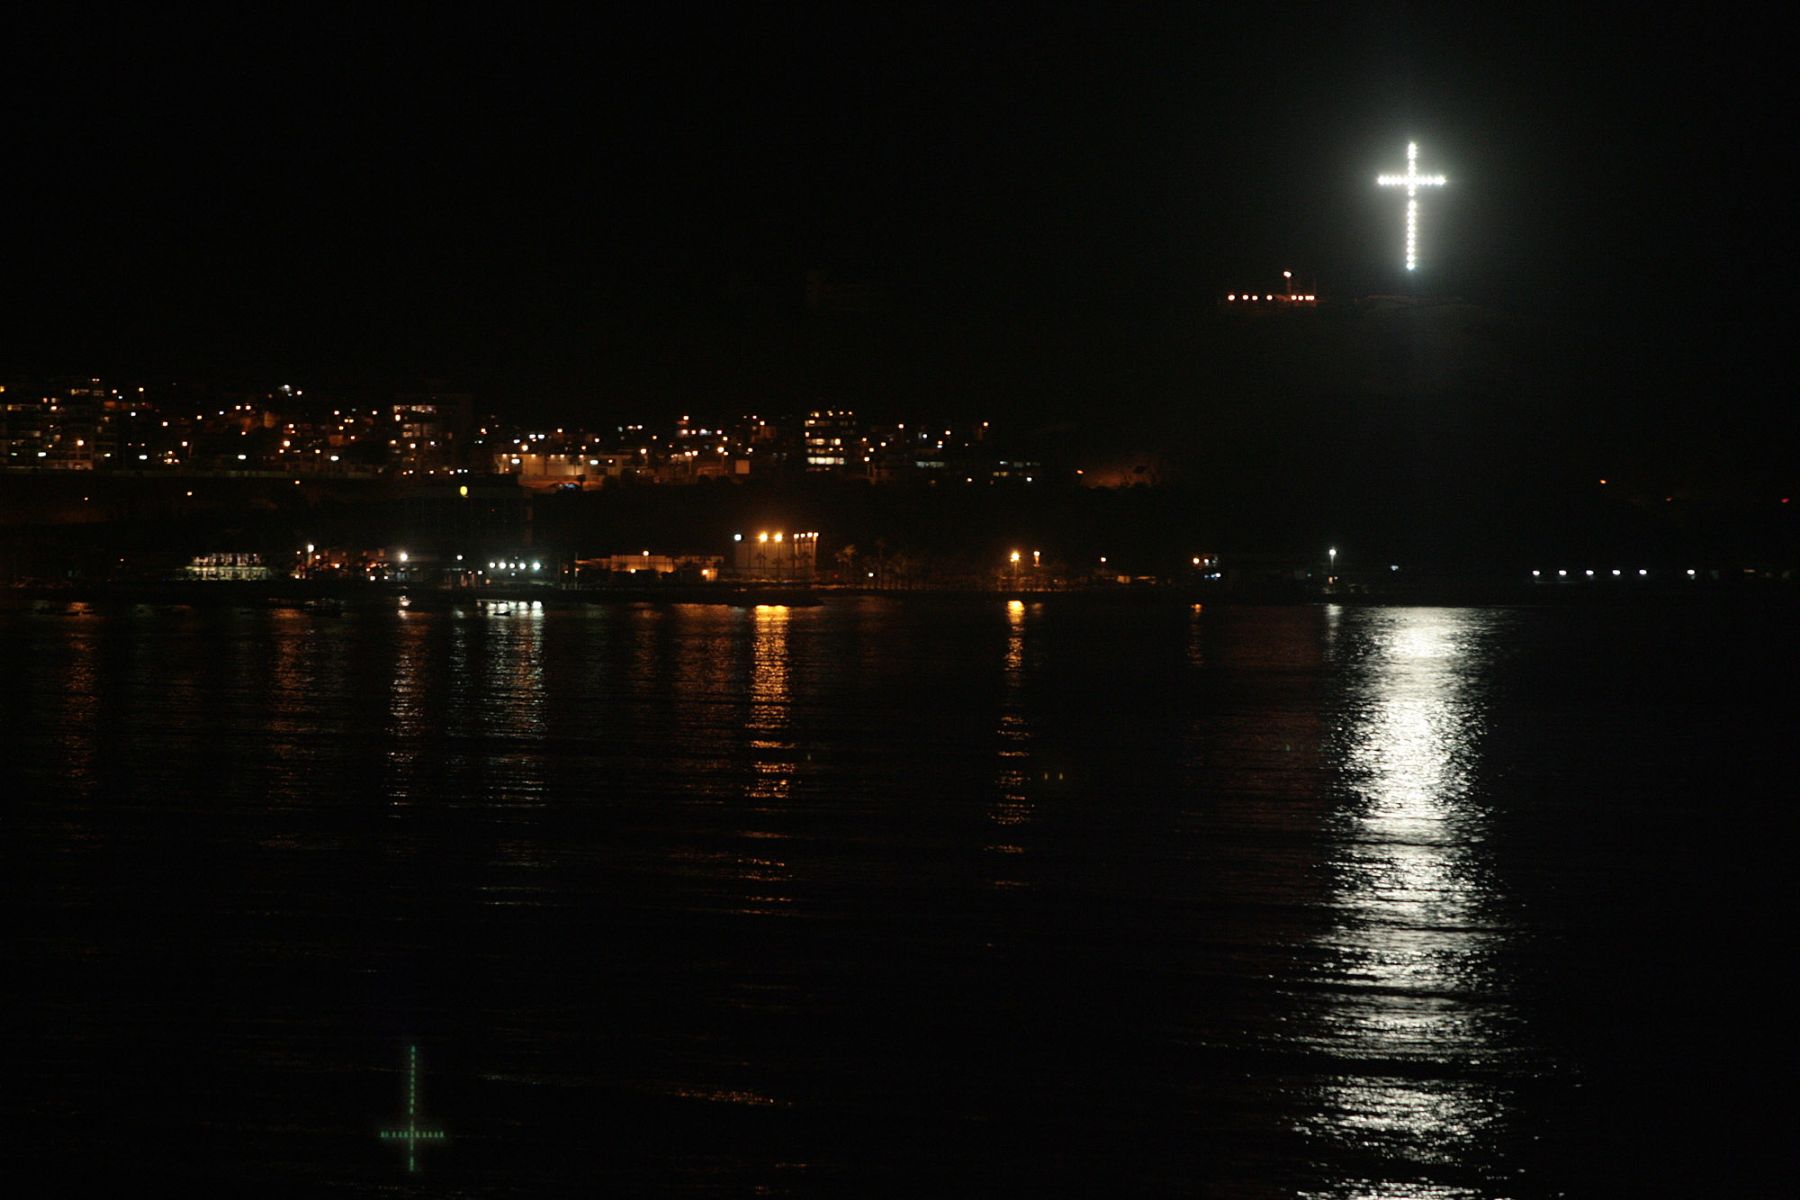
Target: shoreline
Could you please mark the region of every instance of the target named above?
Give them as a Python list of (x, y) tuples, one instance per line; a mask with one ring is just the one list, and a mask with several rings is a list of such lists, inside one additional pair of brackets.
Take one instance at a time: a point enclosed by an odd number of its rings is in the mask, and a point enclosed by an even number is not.
[(0, 587), (0, 610), (61, 605), (304, 608), (328, 611), (396, 606), (424, 610), (526, 603), (556, 609), (590, 605), (681, 604), (811, 607), (836, 599), (875, 597), (911, 603), (998, 602), (1269, 606), (1315, 604), (1410, 607), (1622, 607), (1708, 604), (1792, 605), (1800, 593), (1780, 581), (1686, 581), (1621, 589), (1572, 585), (1500, 585), (1470, 581), (1376, 589), (1283, 587), (1231, 589), (1212, 585), (1115, 586), (1050, 589), (970, 588), (880, 588), (778, 584), (690, 584), (643, 587), (568, 588), (541, 586), (452, 589), (382, 583), (277, 581), (167, 581), (34, 584)]

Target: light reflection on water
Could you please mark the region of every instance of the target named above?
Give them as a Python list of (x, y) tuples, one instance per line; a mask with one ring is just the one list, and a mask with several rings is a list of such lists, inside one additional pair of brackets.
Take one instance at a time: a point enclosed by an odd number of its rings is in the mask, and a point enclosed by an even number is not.
[(395, 659), (388, 691), (388, 719), (387, 760), (389, 781), (386, 793), (392, 806), (403, 807), (414, 802), (417, 796), (422, 745), (426, 736), (424, 656), (429, 629), (426, 621), (400, 613), (395, 628)]
[(60, 759), (67, 778), (85, 799), (97, 784), (96, 752), (98, 748), (100, 697), (97, 684), (98, 628), (78, 627), (67, 641), (66, 681), (58, 696), (58, 714), (53, 726), (58, 730)]
[[(1327, 647), (1343, 669), (1347, 694), (1336, 750), (1351, 802), (1339, 816), (1333, 863), (1335, 926), (1327, 936), (1323, 1006), (1307, 1036), (1313, 1048), (1337, 1060), (1338, 1070), (1305, 1130), (1320, 1141), (1383, 1161), (1453, 1168), (1480, 1159), (1508, 1114), (1502, 1061), (1517, 1040), (1502, 961), (1501, 895), (1483, 844), (1488, 820), (1477, 793), (1484, 720), (1483, 672), (1498, 632), (1494, 615), (1470, 610), (1392, 609), (1327, 614)], [(1345, 1185), (1328, 1195), (1456, 1196), (1484, 1194), (1474, 1183), (1452, 1178)]]
[[(790, 1166), (808, 1163), (810, 1189), (851, 1194), (1171, 1194), (1332, 1197), (1599, 1194), (1579, 1157), (1679, 1139), (1719, 1097), (1658, 1079), (1716, 1080), (1713, 1032), (1749, 1010), (1768, 1030), (1779, 1002), (1699, 979), (1647, 1018), (1648, 998), (1685, 966), (1666, 920), (1618, 897), (1662, 899), (1672, 868), (1707, 887), (1737, 886), (1746, 846), (1772, 829), (1740, 800), (1735, 836), (1685, 868), (1693, 838), (1730, 812), (1711, 790), (1665, 783), (1672, 770), (1718, 771), (1779, 741), (1775, 718), (1747, 704), (1689, 732), (1756, 663), (1741, 647), (1722, 669), (1609, 688), (1584, 708), (1558, 701), (1562, 683), (1625, 671), (1666, 624), (1559, 612), (1218, 607), (1201, 613), (1047, 602), (905, 603), (871, 597), (808, 608), (640, 607), (316, 613), (235, 609), (0, 617), (7, 871), (0, 871), (31, 981), (9, 1123), (82, 1156), (101, 1127), (172, 1178), (198, 1161), (246, 1184), (276, 1162), (313, 1162), (315, 1193), (382, 1194), (390, 1161), (360, 1165), (361, 1115), (389, 1102), (393, 1038), (416, 1030), (441, 1042), (433, 1114), (470, 1133), (433, 1170), (467, 1194), (548, 1194), (578, 1184), (694, 1192), (797, 1190)], [(1722, 934), (1698, 901), (1680, 950)], [(1741, 636), (1707, 630), (1707, 662)], [(295, 1133), (341, 1133), (341, 1154)], [(1589, 969), (1610, 951), (1624, 976)]]
[(485, 664), (481, 671), (489, 687), (484, 731), (496, 749), (488, 756), (499, 777), (489, 802), (497, 808), (513, 810), (542, 808), (545, 799), (544, 746), (548, 700), (545, 688), (545, 611), (514, 605), (511, 609), (489, 614), (485, 623), (483, 653)]
[[(1033, 806), (1026, 790), (1032, 734), (1024, 709), (1024, 687), (1027, 670), (1025, 648), (1028, 611), (1024, 601), (1014, 599), (1006, 603), (1007, 631), (1002, 674), (1003, 682), (1002, 701), (996, 733), (999, 744), (1000, 765), (996, 778), (997, 795), (987, 810), (990, 823), (1004, 832), (1028, 824), (1033, 816)], [(1029, 887), (1029, 881), (1016, 877), (1020, 869), (1015, 857), (1025, 852), (1013, 836), (1005, 836), (985, 847), (988, 853), (1004, 856), (1006, 875), (991, 880), (995, 888)]]
[(752, 796), (784, 796), (793, 765), (789, 760), (793, 747), (786, 739), (789, 698), (787, 640), (790, 610), (785, 606), (758, 606), (753, 611), (752, 668), (746, 729), (750, 732), (752, 750), (773, 753), (769, 756), (759, 753), (755, 760), (757, 778), (751, 788)]
[(313, 783), (303, 743), (312, 731), (314, 721), (307, 709), (316, 692), (313, 642), (306, 636), (311, 617), (298, 609), (285, 608), (272, 611), (270, 621), (279, 634), (272, 640), (268, 678), (265, 688), (267, 750), (271, 766), (270, 797), (288, 808), (300, 805)]
[[(542, 861), (539, 827), (547, 802), (546, 743), (551, 702), (547, 690), (544, 610), (513, 603), (445, 613), (415, 612), (393, 614), (385, 764), (390, 815), (397, 823), (395, 836), (386, 842), (390, 853), (410, 858), (416, 851), (419, 837), (450, 808), (469, 807), (482, 813), (485, 828), (495, 836), (478, 890), (488, 904), (510, 904), (543, 889), (534, 872)], [(443, 785), (447, 776), (472, 782), (451, 790)]]
[(796, 750), (790, 729), (792, 700), (789, 676), (789, 629), (792, 611), (786, 605), (758, 605), (753, 608), (752, 662), (746, 732), (749, 738), (751, 773), (746, 790), (746, 820), (737, 837), (749, 844), (734, 848), (733, 867), (738, 883), (745, 888), (739, 912), (745, 915), (781, 915), (789, 911), (794, 899), (783, 889), (792, 874), (781, 855), (786, 832), (774, 826), (786, 813), (796, 765)]

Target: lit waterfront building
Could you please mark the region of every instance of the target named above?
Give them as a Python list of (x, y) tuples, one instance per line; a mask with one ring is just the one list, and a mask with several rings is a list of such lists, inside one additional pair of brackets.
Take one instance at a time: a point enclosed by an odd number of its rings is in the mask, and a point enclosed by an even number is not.
[(816, 577), (818, 532), (795, 532), (778, 529), (760, 529), (733, 535), (732, 573), (738, 578), (747, 580), (811, 582)]

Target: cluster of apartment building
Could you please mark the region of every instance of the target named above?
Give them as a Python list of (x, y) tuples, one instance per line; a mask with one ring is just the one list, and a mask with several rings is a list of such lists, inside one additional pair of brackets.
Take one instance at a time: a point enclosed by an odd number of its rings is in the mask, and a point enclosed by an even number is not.
[(478, 440), (471, 396), (434, 393), (398, 396), (389, 406), (359, 407), (306, 396), (305, 390), (286, 385), (261, 393), (221, 392), (178, 385), (119, 387), (91, 378), (31, 389), (0, 383), (0, 468), (27, 471), (101, 471), (126, 474), (194, 473), (364, 476), (442, 472), (466, 460)]
[(15, 471), (102, 471), (126, 474), (204, 473), (402, 478), (507, 476), (526, 489), (586, 490), (617, 483), (688, 484), (779, 474), (805, 474), (886, 483), (928, 481), (1037, 483), (1045, 475), (1042, 462), (997, 448), (987, 423), (867, 422), (849, 407), (827, 407), (779, 418), (751, 414), (717, 424), (683, 416), (669, 425), (624, 424), (543, 428), (477, 415), (472, 395), (438, 388), (400, 396), (385, 405), (354, 405), (313, 396), (290, 384), (258, 393), (219, 392), (176, 385), (114, 387), (96, 377), (31, 388), (0, 384), (0, 469)]
[(779, 419), (752, 414), (714, 426), (685, 415), (661, 432), (638, 423), (605, 429), (558, 429), (540, 432), (518, 431), (491, 451), (491, 473), (513, 475), (524, 488), (593, 489), (624, 480), (664, 484), (684, 484), (776, 474), (826, 476), (881, 484), (942, 479), (973, 483), (1005, 479), (1033, 483), (1045, 476), (1042, 462), (996, 450), (986, 421), (962, 426), (912, 422), (876, 423), (860, 420), (851, 408), (822, 408)]

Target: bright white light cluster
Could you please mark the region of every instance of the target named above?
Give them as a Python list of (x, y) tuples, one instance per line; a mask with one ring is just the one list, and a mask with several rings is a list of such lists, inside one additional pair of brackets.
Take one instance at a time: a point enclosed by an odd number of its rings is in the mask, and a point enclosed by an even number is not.
[(1406, 218), (1406, 247), (1405, 264), (1408, 271), (1415, 270), (1417, 261), (1418, 188), (1443, 186), (1448, 182), (1444, 174), (1420, 175), (1417, 169), (1418, 149), (1416, 143), (1409, 142), (1407, 147), (1408, 167), (1405, 175), (1383, 174), (1378, 176), (1377, 185), (1387, 187), (1406, 187), (1408, 199)]

